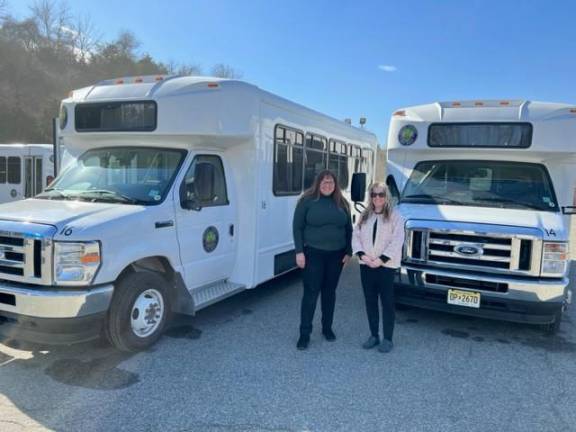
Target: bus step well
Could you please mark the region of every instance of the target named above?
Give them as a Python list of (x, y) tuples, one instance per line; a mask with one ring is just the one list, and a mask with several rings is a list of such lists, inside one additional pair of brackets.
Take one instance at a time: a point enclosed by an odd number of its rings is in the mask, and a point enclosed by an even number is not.
[(198, 287), (192, 290), (191, 294), (193, 298), (195, 307), (195, 312), (214, 303), (245, 289), (245, 285), (239, 284), (225, 280), (224, 280)]

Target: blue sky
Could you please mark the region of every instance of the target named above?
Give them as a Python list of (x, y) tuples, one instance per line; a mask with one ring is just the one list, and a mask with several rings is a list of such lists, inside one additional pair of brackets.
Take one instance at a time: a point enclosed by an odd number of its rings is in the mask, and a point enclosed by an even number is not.
[[(243, 74), (243, 78), (267, 90), (337, 118), (351, 117), (356, 125), (360, 116), (367, 116), (367, 128), (376, 133), (381, 144), (385, 142), (390, 114), (397, 108), (440, 100), (511, 98), (576, 103), (576, 33), (574, 29), (576, 2), (569, 1), (499, 0), (392, 1), (264, 0), (138, 0), (69, 0), (73, 14), (88, 14), (105, 39), (112, 39), (122, 30), (133, 31), (141, 43), (140, 52), (148, 52), (157, 60), (199, 64), (207, 70), (215, 63), (227, 63)], [(10, 11), (18, 17), (26, 16), (29, 1), (8, 0)]]

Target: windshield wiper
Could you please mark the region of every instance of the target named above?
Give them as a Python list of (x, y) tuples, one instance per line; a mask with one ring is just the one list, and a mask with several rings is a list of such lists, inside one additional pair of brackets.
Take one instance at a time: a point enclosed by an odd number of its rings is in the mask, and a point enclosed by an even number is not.
[(82, 191), (77, 194), (77, 197), (81, 199), (90, 198), (87, 196), (93, 194), (98, 196), (93, 199), (102, 200), (111, 200), (123, 202), (133, 204), (137, 204), (142, 203), (142, 201), (128, 196), (112, 190), (99, 189), (97, 190), (88, 190)]
[(400, 202), (409, 202), (410, 200), (419, 201), (424, 200), (428, 201), (432, 201), (436, 203), (444, 202), (459, 205), (463, 205), (462, 202), (443, 196), (427, 194), (414, 194), (412, 195), (405, 196), (400, 199)]
[[(51, 200), (55, 200), (59, 199), (70, 200), (74, 197), (68, 194), (67, 194), (61, 189), (56, 188), (52, 187), (53, 188), (48, 188), (46, 189), (41, 193), (35, 196), (35, 198), (45, 198)], [(59, 195), (52, 195), (51, 192), (55, 192)]]

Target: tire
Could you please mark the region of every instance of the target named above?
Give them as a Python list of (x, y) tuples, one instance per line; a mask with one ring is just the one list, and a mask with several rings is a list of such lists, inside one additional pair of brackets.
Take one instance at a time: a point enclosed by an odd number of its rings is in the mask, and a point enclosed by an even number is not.
[(145, 350), (155, 344), (161, 336), (170, 317), (171, 304), (166, 281), (160, 275), (150, 272), (138, 272), (130, 274), (123, 278), (116, 284), (104, 331), (105, 336), (114, 347), (121, 351), (134, 352)]

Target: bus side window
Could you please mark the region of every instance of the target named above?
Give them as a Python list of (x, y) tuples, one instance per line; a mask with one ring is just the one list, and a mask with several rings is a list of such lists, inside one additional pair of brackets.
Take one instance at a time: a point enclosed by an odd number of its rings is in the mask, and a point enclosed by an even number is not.
[(0, 182), (1, 184), (5, 184), (7, 179), (7, 164), (6, 157), (2, 156), (1, 158), (0, 156)]
[(317, 174), (323, 170), (327, 169), (328, 143), (326, 138), (318, 135), (307, 133), (305, 142), (304, 179), (304, 189), (310, 188)]
[(13, 184), (21, 184), (21, 157), (8, 157), (7, 172), (7, 177), (8, 183)]

